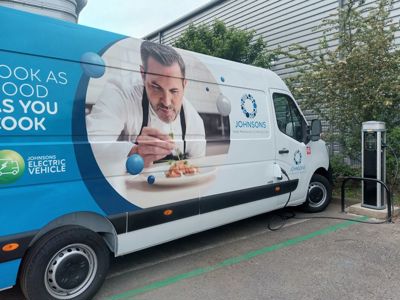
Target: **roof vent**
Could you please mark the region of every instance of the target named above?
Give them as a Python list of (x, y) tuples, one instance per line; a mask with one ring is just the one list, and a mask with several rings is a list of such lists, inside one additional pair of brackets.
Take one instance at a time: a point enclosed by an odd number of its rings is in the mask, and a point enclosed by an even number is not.
[(84, 8), (87, 3), (87, 0), (0, 0), (0, 6), (6, 6), (12, 8), (30, 12), (68, 21), (73, 22), (77, 22), (80, 11)]

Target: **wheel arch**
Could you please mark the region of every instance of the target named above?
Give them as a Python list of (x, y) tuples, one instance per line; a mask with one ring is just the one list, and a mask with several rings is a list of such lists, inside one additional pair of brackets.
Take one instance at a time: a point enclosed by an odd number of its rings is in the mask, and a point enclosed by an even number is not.
[(321, 167), (316, 170), (315, 171), (313, 174), (317, 174), (323, 176), (328, 179), (328, 180), (331, 185), (333, 185), (332, 170), (330, 166), (329, 167), (327, 171), (325, 168)]
[(55, 229), (63, 226), (72, 225), (80, 226), (90, 230), (99, 234), (103, 239), (111, 252), (117, 253), (118, 241), (117, 237), (117, 233), (112, 223), (105, 217), (101, 215), (91, 212), (76, 212), (74, 213), (67, 214), (53, 220), (41, 229), (30, 242), (29, 247), (30, 247), (43, 236), (49, 232)]

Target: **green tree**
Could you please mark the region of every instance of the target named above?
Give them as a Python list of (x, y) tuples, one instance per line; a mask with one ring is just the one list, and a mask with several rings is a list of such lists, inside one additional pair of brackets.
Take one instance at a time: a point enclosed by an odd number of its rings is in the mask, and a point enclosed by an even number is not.
[(387, 137), (387, 145), (388, 143), (387, 152), (387, 180), (390, 185), (392, 191), (396, 192), (397, 190), (398, 205), (400, 205), (400, 194), (399, 196), (400, 189), (399, 185), (400, 175), (400, 126), (391, 129)]
[(204, 24), (195, 26), (192, 23), (179, 38), (175, 41), (174, 46), (180, 48), (234, 61), (266, 68), (270, 68), (272, 63), (277, 57), (276, 53), (272, 52), (266, 50), (267, 45), (260, 36), (254, 41), (255, 30), (250, 31), (242, 30), (233, 27), (227, 27), (224, 22), (217, 20), (210, 26)]
[[(334, 140), (340, 142), (344, 149), (344, 154), (356, 159), (360, 153), (360, 134), (362, 122), (372, 120), (385, 121), (389, 132), (400, 125), (400, 50), (395, 44), (395, 32), (399, 30), (399, 24), (394, 24), (388, 15), (393, 1), (379, 0), (376, 6), (364, 5), (364, 1), (349, 0), (345, 6), (333, 17), (325, 20), (316, 30), (322, 30), (322, 38), (318, 48), (314, 50), (297, 45), (292, 46), (285, 54), (296, 61), (291, 65), (297, 71), (297, 75), (287, 80), (296, 98), (303, 100), (302, 106), (317, 113), (331, 124), (334, 130), (329, 137)], [(339, 41), (339, 46), (334, 45), (331, 41)]]

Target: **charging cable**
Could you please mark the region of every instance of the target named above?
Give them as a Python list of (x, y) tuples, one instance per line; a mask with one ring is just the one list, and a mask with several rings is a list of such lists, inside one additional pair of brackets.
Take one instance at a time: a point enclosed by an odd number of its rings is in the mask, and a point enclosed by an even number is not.
[[(356, 219), (338, 217), (320, 216), (314, 216), (300, 217), (296, 215), (295, 211), (292, 209), (289, 211), (287, 211), (282, 214), (274, 213), (273, 216), (279, 217), (281, 221), (281, 223), (276, 227), (272, 227), (271, 222), (271, 220), (268, 221), (267, 228), (272, 231), (276, 231), (279, 230), (286, 224), (287, 220), (292, 219), (290, 218), (299, 219), (326, 219), (341, 220), (367, 224), (386, 224), (388, 221), (387, 217), (384, 221), (373, 222), (371, 221), (358, 220)], [(291, 197), (291, 193), (290, 191), (288, 199), (285, 204), (281, 209), (281, 210), (285, 210), (290, 201)], [(281, 168), (282, 173), (287, 177), (288, 181), (290, 180), (289, 176), (285, 170)]]
[[(272, 227), (271, 222), (271, 220), (268, 221), (267, 228), (272, 231), (276, 231), (280, 229), (285, 225), (287, 220), (291, 218), (295, 217), (295, 214), (293, 213), (287, 216), (288, 215), (284, 215), (275, 213), (273, 216), (276, 216), (280, 218), (281, 222), (277, 227)], [(289, 192), (289, 195), (287, 200), (285, 204), (282, 208), (283, 209), (285, 209), (289, 203), (291, 198), (291, 192)], [(286, 171), (282, 168), (281, 167), (281, 172), (286, 176), (288, 181), (290, 181), (290, 179)]]

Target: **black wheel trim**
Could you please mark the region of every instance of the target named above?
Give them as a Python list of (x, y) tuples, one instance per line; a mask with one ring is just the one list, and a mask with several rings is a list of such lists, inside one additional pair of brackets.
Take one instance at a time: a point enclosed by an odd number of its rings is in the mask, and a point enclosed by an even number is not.
[(67, 290), (72, 290), (80, 286), (89, 275), (90, 268), (89, 264), (90, 264), (89, 260), (84, 256), (77, 254), (73, 254), (65, 260), (61, 262), (57, 269), (55, 276), (56, 281), (61, 288)]
[(315, 181), (317, 182), (311, 182), (309, 186), (308, 197), (308, 202), (310, 207), (317, 208), (323, 206), (326, 201), (328, 196), (328, 192), (326, 187), (321, 182)]
[[(96, 275), (98, 266), (97, 256), (94, 250), (86, 244), (71, 244), (57, 251), (50, 260), (45, 270), (44, 279), (44, 283), (48, 293), (56, 299), (65, 300), (74, 298), (83, 293), (90, 287)], [(78, 272), (78, 274), (63, 274), (59, 268), (71, 262), (70, 259), (74, 256), (81, 256), (80, 261), (83, 262), (86, 260), (88, 268), (88, 272), (83, 272), (77, 267), (71, 268)], [(80, 277), (86, 275), (83, 279)], [(73, 281), (67, 282), (72, 279)]]

